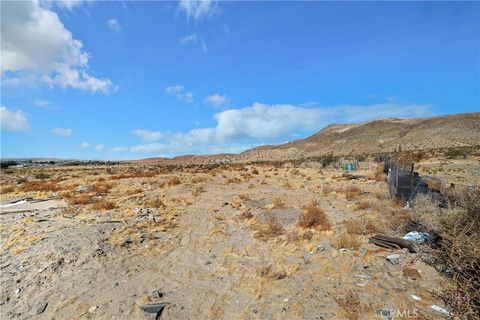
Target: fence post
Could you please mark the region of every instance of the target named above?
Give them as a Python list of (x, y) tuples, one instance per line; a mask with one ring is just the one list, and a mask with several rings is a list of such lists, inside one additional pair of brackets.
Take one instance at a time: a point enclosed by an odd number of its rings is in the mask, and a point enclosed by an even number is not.
[(410, 182), (410, 194), (409, 198), (411, 199), (413, 195), (413, 188), (414, 172), (414, 164), (412, 161), (411, 165)]

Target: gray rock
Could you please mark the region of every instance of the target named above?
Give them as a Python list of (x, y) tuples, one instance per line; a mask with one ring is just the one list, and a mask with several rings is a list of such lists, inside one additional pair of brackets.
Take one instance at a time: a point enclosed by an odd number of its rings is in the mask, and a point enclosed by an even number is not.
[(145, 312), (148, 313), (152, 313), (157, 314), (163, 311), (163, 309), (170, 303), (164, 302), (163, 303), (147, 304), (140, 306), (140, 309)]
[(78, 186), (75, 190), (75, 192), (82, 193), (90, 191), (90, 186), (86, 185), (82, 185)]
[(158, 290), (155, 290), (151, 292), (150, 296), (153, 298), (162, 298), (164, 295), (164, 293)]
[(32, 309), (30, 313), (32, 315), (37, 315), (42, 313), (46, 310), (48, 303), (44, 301), (40, 301), (42, 302), (38, 302)]
[(401, 260), (399, 254), (392, 254), (388, 256), (387, 255), (387, 260), (389, 261), (394, 265), (399, 265)]

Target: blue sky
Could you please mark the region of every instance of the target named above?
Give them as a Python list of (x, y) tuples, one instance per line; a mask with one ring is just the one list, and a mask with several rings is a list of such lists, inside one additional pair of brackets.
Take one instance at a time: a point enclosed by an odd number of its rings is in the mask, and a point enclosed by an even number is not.
[(178, 2), (112, 2), (78, 1), (2, 2), (1, 157), (50, 157), (96, 159), (132, 159), (148, 157), (237, 152), (262, 144), (281, 143), (313, 134), (330, 123), (361, 122), (382, 117), (415, 117), (480, 111), (480, 2), (194, 2), (185, 0)]

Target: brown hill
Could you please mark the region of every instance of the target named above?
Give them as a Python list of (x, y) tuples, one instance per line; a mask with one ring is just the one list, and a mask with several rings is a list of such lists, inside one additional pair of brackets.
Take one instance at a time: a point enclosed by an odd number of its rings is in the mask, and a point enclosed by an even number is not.
[(287, 160), (308, 157), (321, 156), (331, 152), (335, 155), (369, 154), (393, 151), (399, 148), (403, 150), (428, 149), (480, 145), (480, 113), (476, 112), (427, 118), (386, 118), (360, 124), (332, 124), (306, 139), (301, 139), (280, 145), (266, 145), (248, 150), (238, 155), (228, 154), (209, 156), (191, 156), (177, 157), (166, 161), (172, 163), (216, 163)]

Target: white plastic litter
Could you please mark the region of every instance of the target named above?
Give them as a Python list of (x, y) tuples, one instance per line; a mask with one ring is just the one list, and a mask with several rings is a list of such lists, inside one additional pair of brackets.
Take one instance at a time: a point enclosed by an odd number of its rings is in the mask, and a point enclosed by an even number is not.
[(2, 208), (9, 207), (13, 206), (27, 203), (27, 200), (23, 199), (25, 200), (21, 200), (13, 203), (10, 203), (3, 205), (0, 206)]
[(436, 311), (448, 316), (452, 316), (453, 314), (447, 310), (443, 308), (436, 305), (432, 305), (429, 307)]
[(425, 232), (423, 232), (413, 231), (408, 233), (402, 238), (411, 241), (415, 243), (420, 244), (427, 242), (431, 239), (431, 235), (429, 233)]

